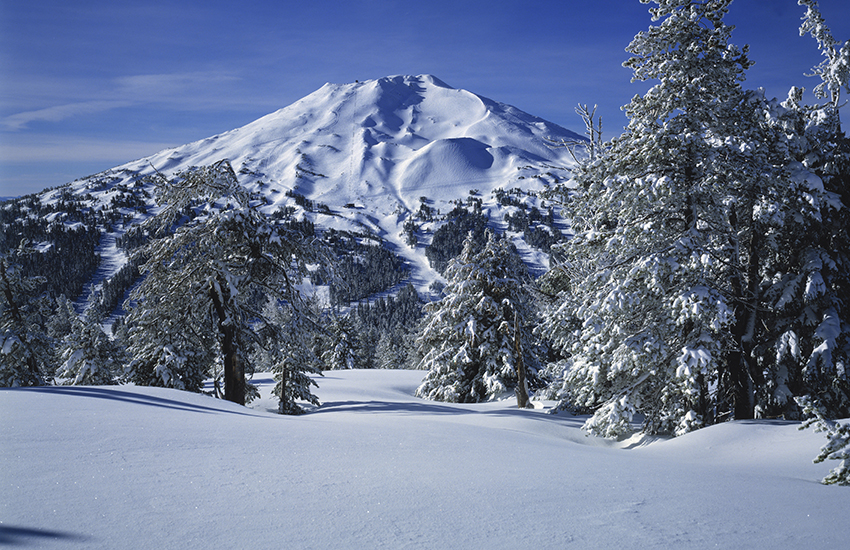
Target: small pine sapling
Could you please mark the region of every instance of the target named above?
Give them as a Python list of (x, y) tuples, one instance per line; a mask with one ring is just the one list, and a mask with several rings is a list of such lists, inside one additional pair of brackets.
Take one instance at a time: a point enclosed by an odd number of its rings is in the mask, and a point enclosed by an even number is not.
[(826, 433), (827, 443), (822, 447), (818, 456), (812, 461), (816, 464), (828, 459), (841, 461), (821, 482), (825, 484), (834, 484), (846, 486), (850, 486), (850, 423), (838, 423), (825, 417), (820, 407), (816, 405), (810, 396), (803, 396), (795, 399), (805, 415), (811, 417), (800, 426), (801, 430), (814, 426), (814, 432), (822, 432)]

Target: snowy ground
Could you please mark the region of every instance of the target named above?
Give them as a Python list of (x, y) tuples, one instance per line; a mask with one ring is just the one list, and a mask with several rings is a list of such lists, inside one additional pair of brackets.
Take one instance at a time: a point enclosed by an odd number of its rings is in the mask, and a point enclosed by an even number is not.
[[(56, 387), (0, 390), (0, 545), (34, 548), (136, 549), (287, 548), (449, 548), (516, 549), (531, 548), (843, 548), (850, 539), (850, 489), (817, 483), (834, 464), (811, 464), (824, 440), (820, 434), (797, 431), (797, 424), (777, 421), (739, 422), (712, 427), (674, 440), (609, 442), (587, 437), (579, 429), (584, 418), (515, 409), (513, 400), (479, 405), (450, 405), (412, 398), (423, 371), (334, 371), (320, 380), (321, 408), (299, 418), (273, 415), (274, 401), (268, 396), (247, 409), (205, 396), (155, 388), (119, 387)], [(265, 375), (259, 377), (266, 397), (272, 381)]]

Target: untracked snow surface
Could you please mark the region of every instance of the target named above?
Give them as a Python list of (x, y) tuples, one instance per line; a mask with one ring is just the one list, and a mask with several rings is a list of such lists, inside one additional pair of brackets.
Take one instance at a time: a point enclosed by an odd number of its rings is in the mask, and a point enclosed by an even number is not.
[(609, 442), (585, 436), (579, 429), (585, 418), (516, 409), (514, 399), (470, 406), (430, 402), (411, 397), (424, 371), (334, 371), (319, 379), (322, 407), (298, 418), (275, 415), (269, 375), (258, 376), (264, 397), (246, 409), (211, 397), (164, 389), (127, 386), (99, 387), (51, 387), (0, 390), (0, 544), (30, 548), (131, 549), (148, 548), (351, 549), (698, 548), (845, 548), (850, 537), (850, 489), (818, 484), (832, 464), (811, 464), (824, 439), (818, 434), (798, 431), (796, 423), (772, 421), (726, 423), (671, 440)]

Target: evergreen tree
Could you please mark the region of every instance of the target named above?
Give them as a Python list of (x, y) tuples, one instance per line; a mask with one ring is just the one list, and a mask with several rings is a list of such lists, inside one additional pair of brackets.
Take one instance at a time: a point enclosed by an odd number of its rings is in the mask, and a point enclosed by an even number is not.
[[(141, 385), (159, 386), (194, 392), (201, 392), (205, 380), (212, 375), (217, 356), (218, 340), (205, 295), (194, 285), (181, 285), (179, 272), (170, 273), (166, 270), (159, 274), (160, 281), (155, 285), (145, 279), (147, 290), (140, 285), (131, 296), (137, 303), (128, 302), (124, 308), (129, 310), (123, 330), (126, 335), (129, 362), (123, 376), (126, 381)], [(168, 286), (159, 288), (168, 276), (174, 277)]]
[(642, 97), (635, 97), (626, 108), (631, 120), (625, 134), (609, 143), (575, 173), (576, 190), (570, 205), (575, 237), (558, 251), (561, 262), (548, 284), (560, 290), (554, 309), (541, 331), (563, 355), (562, 405), (595, 412), (585, 428), (600, 435), (616, 436), (628, 431), (634, 414), (643, 414), (645, 432), (681, 433), (728, 418), (750, 418), (757, 412), (757, 398), (780, 374), (765, 368), (766, 295), (772, 278), (805, 271), (782, 260), (782, 254), (800, 254), (802, 241), (792, 234), (815, 219), (833, 197), (820, 192), (815, 174), (789, 156), (789, 141), (779, 105), (739, 86), (750, 63), (745, 53), (728, 42), (732, 28), (722, 23), (730, 1), (665, 0), (649, 11), (660, 24), (636, 36), (629, 49), (635, 55), (625, 64), (635, 70), (635, 79), (660, 81)]
[(462, 251), (464, 241), (471, 232), (478, 243), (482, 247), (486, 241), (485, 233), (487, 228), (488, 219), (476, 210), (472, 212), (461, 206), (457, 206), (447, 215), (448, 221), (435, 231), (425, 253), (432, 267), (443, 275), (450, 260)]
[(835, 468), (822, 480), (822, 484), (834, 484), (846, 486), (850, 486), (850, 423), (838, 423), (828, 419), (824, 415), (824, 410), (811, 400), (809, 396), (796, 398), (805, 415), (810, 417), (799, 427), (802, 430), (814, 425), (814, 432), (825, 432), (827, 441), (813, 462), (820, 463), (828, 459), (840, 461), (839, 465)]
[(332, 315), (329, 320), (321, 339), (321, 346), (319, 355), (324, 368), (330, 370), (355, 369), (364, 367), (361, 362), (362, 346), (353, 321), (350, 315)]
[(412, 345), (412, 341), (414, 337), (412, 333), (400, 328), (395, 328), (381, 333), (378, 340), (375, 354), (376, 368), (387, 369), (400, 369), (408, 367), (409, 352)]
[(361, 325), (359, 328), (358, 342), (359, 340), (359, 363), (362, 368), (370, 369), (377, 368), (377, 355), (376, 351), (380, 337), (378, 330), (374, 327), (366, 327)]
[(20, 264), (14, 260), (32, 252), (24, 241), (20, 246), (10, 257), (0, 257), (0, 387), (35, 386), (48, 383), (52, 380), (51, 357), (51, 341), (47, 334), (46, 326), (51, 313), (49, 301), (40, 291), (46, 280), (40, 276), (27, 276), (23, 274)]
[(767, 372), (767, 384), (759, 398), (759, 407), (769, 416), (784, 415), (798, 418), (799, 412), (790, 396), (810, 396), (818, 402), (820, 410), (833, 418), (850, 416), (850, 384), (845, 365), (850, 364), (850, 327), (847, 320), (846, 305), (850, 296), (850, 218), (850, 142), (842, 132), (839, 114), (841, 90), (850, 90), (850, 40), (839, 49), (814, 0), (800, 0), (807, 10), (799, 33), (812, 35), (826, 59), (812, 71), (823, 80), (815, 89), (815, 96), (831, 100), (823, 105), (801, 106), (802, 90), (794, 87), (785, 102), (771, 110), (773, 117), (768, 117), (776, 128), (793, 172), (792, 184), (804, 192), (796, 196), (801, 205), (783, 217), (781, 240), (774, 262), (768, 262), (765, 310), (769, 312), (763, 343), (757, 356)]
[(707, 376), (718, 373), (724, 350), (733, 346), (729, 332), (735, 321), (734, 306), (723, 292), (712, 284), (730, 262), (728, 249), (736, 246), (713, 229), (728, 227), (730, 214), (715, 167), (707, 163), (719, 157), (706, 137), (715, 132), (724, 110), (741, 99), (738, 82), (749, 65), (744, 52), (726, 44), (731, 30), (721, 22), (728, 2), (664, 1), (651, 11), (654, 20), (665, 18), (660, 25), (636, 36), (629, 49), (634, 55), (626, 64), (635, 70), (635, 80), (660, 79), (643, 97), (635, 97), (626, 109), (631, 119), (627, 132), (610, 143), (594, 162), (584, 165), (575, 176), (579, 186), (571, 207), (575, 237), (561, 252), (564, 272), (570, 284), (554, 314), (542, 330), (571, 360), (564, 379), (564, 401), (596, 412), (585, 428), (610, 437), (627, 430), (634, 413), (645, 412), (649, 431), (684, 431), (702, 424), (707, 407), (698, 407), (712, 381)]
[(810, 34), (818, 42), (818, 46), (825, 59), (817, 66), (813, 68), (813, 75), (821, 77), (821, 83), (814, 88), (815, 96), (822, 98), (829, 97), (831, 107), (836, 114), (840, 106), (840, 97), (842, 89), (850, 93), (850, 39), (842, 45), (835, 39), (821, 14), (816, 0), (798, 0), (798, 4), (806, 7), (806, 12), (800, 30), (800, 35)]
[(99, 323), (92, 320), (84, 321), (76, 318), (71, 331), (63, 340), (61, 358), (63, 362), (56, 372), (56, 377), (62, 380), (62, 384), (73, 385), (104, 385), (113, 384), (121, 363), (121, 352), (103, 331)]
[(486, 245), (477, 253), (475, 236), (470, 233), (459, 256), (450, 261), (446, 271), (447, 284), (443, 300), (425, 305), (426, 314), (416, 344), (422, 358), (418, 367), (429, 371), (416, 393), (418, 397), (449, 402), (479, 402), (493, 399), (517, 385), (517, 368), (521, 363), (528, 367), (530, 378), (535, 379), (537, 364), (533, 349), (530, 326), (534, 323), (535, 311), (528, 286), (530, 278), (513, 245), (505, 239), (498, 239), (488, 231)]
[(317, 383), (310, 375), (321, 375), (321, 371), (316, 367), (316, 359), (309, 347), (308, 335), (312, 330), (310, 320), (293, 308), (286, 304), (281, 305), (269, 300), (266, 306), (265, 314), (270, 323), (266, 326), (261, 343), (255, 347), (255, 363), (263, 369), (267, 369), (274, 373), (276, 383), (273, 393), (279, 398), (279, 413), (293, 415), (302, 414), (305, 410), (295, 401), (305, 401), (317, 406), (320, 400), (311, 392), (311, 387), (317, 387)]
[(250, 368), (249, 355), (259, 338), (258, 332), (270, 322), (262, 312), (266, 299), (273, 298), (300, 308), (300, 299), (292, 278), (295, 272), (304, 272), (303, 262), (313, 250), (304, 243), (300, 232), (274, 225), (251, 204), (248, 192), (239, 184), (229, 163), (223, 161), (211, 166), (188, 170), (171, 181), (161, 178), (160, 199), (163, 209), (150, 223), (149, 230), (155, 238), (139, 251), (148, 259), (142, 268), (146, 276), (131, 295), (132, 309), (129, 316), (132, 361), (129, 376), (134, 379), (179, 381), (185, 388), (197, 391), (201, 381), (218, 361), (223, 369), (225, 399), (244, 405), (248, 389), (245, 374)]
[(842, 417), (850, 414), (850, 385), (844, 367), (850, 360), (850, 326), (847, 322), (845, 305), (850, 294), (850, 219), (847, 212), (850, 166), (848, 140), (837, 131), (837, 112), (830, 104), (814, 108), (799, 106), (801, 91), (794, 89), (783, 106), (775, 105), (771, 112), (778, 114), (770, 121), (776, 128), (789, 158), (790, 190), (798, 193), (786, 193), (797, 200), (794, 208), (773, 207), (773, 222), (765, 233), (765, 241), (777, 243), (764, 249), (774, 253), (764, 255), (763, 300), (764, 321), (755, 331), (754, 361), (762, 367), (765, 383), (759, 392), (757, 409), (760, 415), (798, 417), (800, 412), (792, 396), (814, 395), (827, 415)]
[[(64, 295), (60, 295), (55, 302), (55, 311), (49, 320), (47, 326), (48, 336), (55, 341), (61, 341), (73, 331), (76, 322), (79, 318), (77, 314), (73, 303)], [(59, 355), (61, 355), (61, 351), (58, 351)]]

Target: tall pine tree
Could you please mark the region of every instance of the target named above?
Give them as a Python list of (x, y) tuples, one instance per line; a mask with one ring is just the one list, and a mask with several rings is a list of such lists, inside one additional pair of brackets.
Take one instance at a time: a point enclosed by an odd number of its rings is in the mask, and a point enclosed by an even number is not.
[(444, 299), (425, 305), (426, 315), (416, 342), (421, 359), (418, 367), (429, 371), (416, 393), (419, 397), (448, 402), (478, 402), (492, 400), (508, 390), (516, 388), (518, 381), (518, 368), (524, 366), (533, 385), (536, 379), (537, 363), (531, 332), (535, 321), (536, 310), (528, 286), (530, 279), (527, 270), (510, 241), (497, 238), (488, 230), (486, 246), (476, 252), (476, 239), (471, 232), (467, 238), (460, 255), (450, 261), (446, 271), (447, 284)]
[(304, 401), (319, 406), (319, 399), (311, 392), (311, 387), (317, 387), (317, 382), (309, 375), (321, 375), (316, 359), (309, 346), (309, 335), (314, 330), (313, 323), (309, 318), (289, 305), (270, 300), (267, 304), (264, 313), (269, 322), (262, 332), (262, 339), (256, 346), (253, 358), (258, 367), (272, 372), (276, 383), (273, 393), (279, 400), (278, 410), (280, 414), (298, 415), (305, 411), (297, 401)]
[(270, 322), (262, 311), (268, 298), (286, 302), (297, 308), (301, 303), (294, 279), (313, 249), (297, 230), (275, 225), (252, 205), (248, 191), (239, 184), (229, 163), (223, 161), (211, 166), (188, 170), (171, 180), (161, 178), (160, 197), (163, 211), (150, 221), (147, 228), (155, 238), (139, 252), (149, 258), (143, 267), (145, 279), (131, 294), (129, 317), (132, 361), (130, 378), (151, 381), (179, 380), (186, 389), (198, 390), (202, 379), (219, 362), (223, 370), (225, 399), (244, 405), (248, 389), (245, 372), (250, 369), (249, 355), (260, 338), (258, 332)]
[(57, 370), (56, 377), (68, 385), (104, 385), (113, 384), (122, 364), (122, 350), (106, 335), (97, 321), (92, 319), (83, 320), (78, 318), (73, 321), (71, 332), (63, 338), (61, 358), (63, 362)]
[[(553, 312), (541, 330), (568, 359), (563, 360), (562, 404), (595, 412), (585, 428), (600, 435), (617, 436), (629, 431), (634, 415), (643, 414), (645, 432), (681, 433), (729, 418), (751, 418), (762, 411), (757, 400), (781, 373), (767, 368), (763, 357), (771, 309), (766, 305), (775, 277), (792, 273), (805, 281), (801, 234), (834, 197), (822, 193), (817, 175), (789, 155), (790, 139), (782, 122), (783, 107), (739, 86), (750, 63), (746, 51), (729, 44), (732, 29), (723, 22), (730, 0), (665, 0), (649, 11), (660, 24), (636, 36), (629, 49), (634, 55), (626, 64), (635, 71), (635, 79), (659, 81), (642, 97), (635, 97), (626, 108), (631, 120), (626, 132), (577, 170), (570, 208), (575, 237), (558, 252), (562, 262), (554, 271), (562, 289)], [(798, 255), (796, 267), (781, 255)]]
[(826, 59), (812, 71), (823, 80), (815, 89), (815, 96), (829, 101), (821, 105), (801, 106), (802, 90), (794, 88), (781, 106), (774, 106), (772, 120), (789, 161), (788, 168), (793, 171), (792, 185), (804, 191), (796, 195), (799, 207), (784, 212), (780, 246), (773, 262), (767, 264), (764, 310), (768, 312), (758, 357), (768, 374), (766, 387), (759, 397), (759, 407), (769, 416), (785, 415), (798, 416), (799, 412), (790, 396), (808, 396), (816, 401), (819, 410), (833, 418), (850, 416), (850, 379), (846, 370), (850, 361), (850, 327), (847, 320), (847, 309), (850, 297), (850, 142), (842, 132), (839, 114), (841, 90), (850, 90), (850, 41), (840, 44), (831, 34), (814, 0), (799, 0), (807, 9), (799, 33), (812, 35)]
[(20, 261), (25, 254), (38, 254), (30, 249), (27, 242), (23, 241), (18, 248), (6, 257), (0, 255), (0, 387), (36, 386), (48, 383), (52, 380), (51, 355), (52, 340), (47, 333), (47, 326), (52, 310), (50, 300), (41, 292), (46, 279), (41, 276), (26, 276), (22, 271)]

